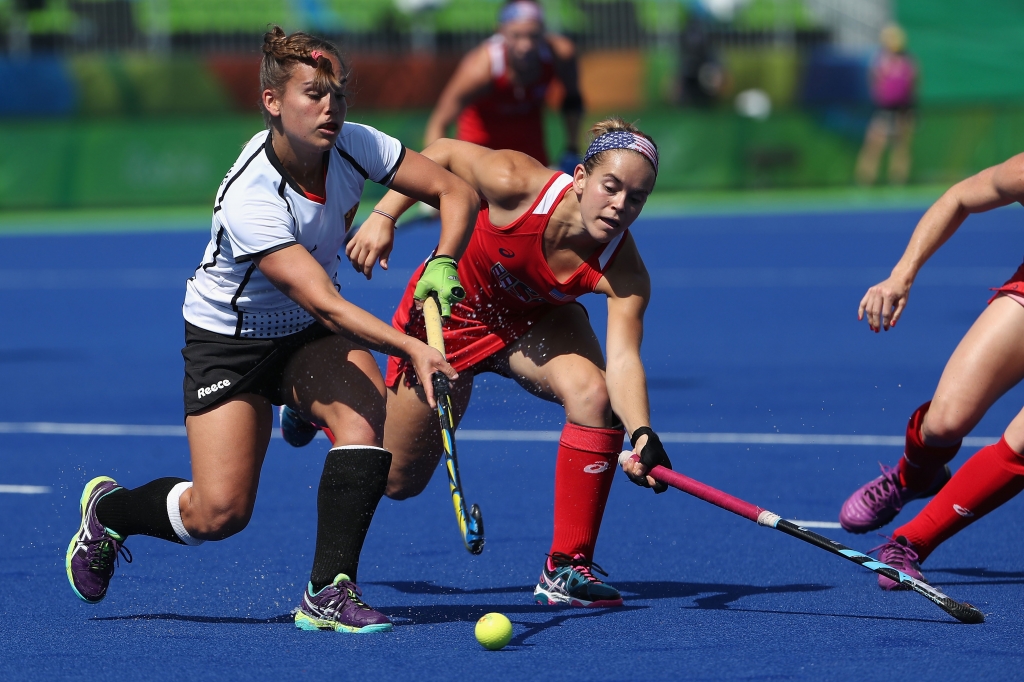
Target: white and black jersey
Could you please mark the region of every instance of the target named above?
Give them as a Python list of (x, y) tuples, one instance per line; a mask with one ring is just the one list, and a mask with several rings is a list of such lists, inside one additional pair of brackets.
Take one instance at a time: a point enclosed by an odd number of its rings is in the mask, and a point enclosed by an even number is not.
[(218, 189), (212, 220), (211, 239), (202, 262), (188, 282), (183, 308), (184, 319), (201, 329), (238, 338), (274, 338), (296, 333), (313, 322), (313, 317), (269, 282), (252, 262), (254, 256), (264, 255), (298, 243), (318, 261), (338, 288), (337, 271), (346, 231), (351, 227), (366, 179), (389, 186), (404, 157), (405, 147), (397, 140), (365, 125), (345, 122), (334, 147), (325, 154), (326, 192), (323, 203), (307, 196), (282, 166), (273, 150), (270, 131), (259, 132), (248, 143)]

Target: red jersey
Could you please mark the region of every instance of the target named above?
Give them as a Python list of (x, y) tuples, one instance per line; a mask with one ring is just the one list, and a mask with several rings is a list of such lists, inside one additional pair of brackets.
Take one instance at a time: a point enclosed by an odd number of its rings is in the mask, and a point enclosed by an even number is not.
[(511, 82), (503, 36), (495, 35), (485, 43), (491, 66), (491, 86), (488, 92), (463, 110), (457, 119), (456, 138), (494, 149), (510, 149), (530, 155), (546, 166), (548, 162), (544, 144), (543, 113), (547, 91), (555, 75), (553, 55), (545, 42), (541, 48), (541, 77), (526, 88)]
[[(528, 210), (507, 226), (498, 227), (490, 223), (488, 207), (484, 206), (479, 213), (471, 240), (459, 264), (460, 279), (466, 291), (466, 299), (452, 306), (452, 314), (443, 331), (448, 362), (459, 372), (471, 367), (509, 345), (528, 331), (532, 325), (555, 307), (571, 303), (580, 296), (594, 291), (624, 242), (628, 229), (597, 249), (563, 282), (558, 281), (548, 264), (543, 251), (544, 233), (553, 211), (565, 194), (571, 190), (572, 176), (556, 172), (545, 186)], [(391, 324), (398, 330), (421, 339), (426, 338), (422, 314), (414, 308), (413, 292), (423, 270), (423, 265), (413, 274)], [(388, 361), (387, 384), (393, 387), (408, 365), (405, 360), (392, 357)]]

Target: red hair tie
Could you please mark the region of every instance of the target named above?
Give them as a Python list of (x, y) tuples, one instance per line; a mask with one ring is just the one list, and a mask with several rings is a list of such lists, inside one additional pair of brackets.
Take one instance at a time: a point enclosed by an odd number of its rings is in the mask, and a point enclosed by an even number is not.
[(323, 56), (322, 52), (318, 50), (313, 50), (310, 54), (311, 58), (315, 61), (319, 60), (319, 58)]

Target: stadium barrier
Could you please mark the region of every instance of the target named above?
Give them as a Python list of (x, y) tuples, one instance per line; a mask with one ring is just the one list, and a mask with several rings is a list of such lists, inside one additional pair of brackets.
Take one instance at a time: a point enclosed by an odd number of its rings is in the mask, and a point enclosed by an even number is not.
[[(0, 209), (39, 209), (84, 207), (210, 205), (216, 188), (245, 141), (262, 128), (262, 119), (254, 114), (192, 117), (7, 119), (0, 130)], [(847, 109), (781, 112), (762, 121), (742, 118), (730, 111), (702, 111), (656, 108), (618, 112), (635, 121), (658, 140), (662, 157), (659, 191), (846, 186), (852, 183), (855, 158), (868, 112)], [(1024, 148), (1024, 107), (929, 108), (921, 112), (915, 143), (912, 182), (948, 184), (1006, 158)], [(350, 119), (375, 125), (418, 149), (427, 113), (370, 112), (357, 107), (350, 112)], [(553, 154), (565, 143), (558, 120), (550, 120), (548, 145)]]

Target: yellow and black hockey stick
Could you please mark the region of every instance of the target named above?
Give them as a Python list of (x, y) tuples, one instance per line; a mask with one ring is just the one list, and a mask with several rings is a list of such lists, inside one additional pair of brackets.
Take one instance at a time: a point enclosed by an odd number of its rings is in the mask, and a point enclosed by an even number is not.
[[(432, 377), (432, 382), (440, 425), (446, 468), (452, 500), (463, 541), (468, 551), (476, 556), (483, 551), (485, 541), (483, 520), (479, 507), (475, 503), (471, 506), (468, 514), (460, 480), (455, 440), (455, 428), (450, 393), (449, 379), (443, 374), (437, 371)], [(441, 317), (438, 302), (434, 296), (430, 296), (424, 302), (423, 312), (429, 345), (444, 355), (445, 351)]]

